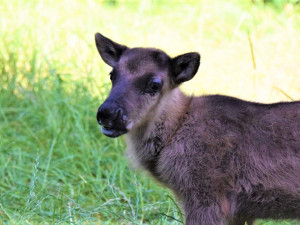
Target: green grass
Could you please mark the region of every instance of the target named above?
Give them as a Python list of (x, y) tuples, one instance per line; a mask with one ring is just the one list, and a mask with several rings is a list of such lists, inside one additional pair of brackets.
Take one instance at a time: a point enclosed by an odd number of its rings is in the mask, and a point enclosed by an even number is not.
[[(189, 51), (199, 51), (202, 56), (202, 63), (198, 74), (195, 79), (184, 86), (184, 90), (189, 93), (201, 94), (220, 93), (257, 101), (270, 102), (300, 98), (300, 73), (299, 69), (300, 47), (300, 9), (295, 5), (283, 5), (284, 9), (263, 5), (259, 0), (255, 5), (248, 1), (204, 1), (200, 2), (187, 1), (119, 1), (115, 4), (91, 0), (41, 0), (14, 0), (8, 1), (0, 0), (0, 180), (0, 224), (178, 224), (184, 220), (172, 194), (143, 173), (131, 170), (129, 165), (123, 154), (125, 145), (121, 138), (111, 139), (104, 137), (101, 133), (95, 117), (98, 106), (105, 98), (110, 87), (108, 75), (109, 69), (101, 60), (94, 45), (94, 33), (99, 31), (117, 41), (130, 46), (153, 46), (164, 49), (173, 56)], [(287, 222), (261, 221), (257, 224), (300, 224), (292, 221)], [(251, 55), (250, 40), (253, 46)]]

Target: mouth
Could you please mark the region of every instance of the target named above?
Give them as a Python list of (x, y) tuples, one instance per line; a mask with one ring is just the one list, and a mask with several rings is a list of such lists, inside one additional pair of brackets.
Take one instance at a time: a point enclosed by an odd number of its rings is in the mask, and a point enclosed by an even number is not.
[(103, 134), (109, 137), (114, 138), (118, 137), (126, 133), (127, 133), (127, 129), (117, 129), (110, 127), (103, 126), (102, 129), (101, 128)]

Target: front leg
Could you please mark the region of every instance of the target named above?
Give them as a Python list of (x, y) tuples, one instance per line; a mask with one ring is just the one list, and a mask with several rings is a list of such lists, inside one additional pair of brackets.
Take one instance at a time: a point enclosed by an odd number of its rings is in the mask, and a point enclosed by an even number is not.
[(253, 225), (254, 223), (254, 219), (250, 218), (246, 218), (239, 216), (241, 217), (236, 217), (232, 218), (228, 224), (229, 225), (245, 225), (247, 222), (247, 225)]
[[(199, 172), (197, 175), (192, 177), (187, 175), (181, 181), (182, 185), (178, 188), (179, 192), (178, 196), (181, 200), (183, 204), (186, 217), (186, 225), (228, 225), (228, 220), (231, 215), (231, 204), (229, 200), (226, 196), (225, 188), (219, 189), (216, 188), (217, 182), (211, 180), (210, 177), (206, 177)], [(203, 182), (199, 182), (200, 179)]]
[(225, 225), (227, 224), (226, 219), (226, 215), (222, 211), (219, 205), (215, 204), (217, 205), (212, 205), (207, 207), (203, 207), (199, 206), (200, 207), (194, 207), (186, 210), (186, 225)]
[[(195, 186), (195, 188), (183, 189), (181, 197), (184, 207), (186, 218), (186, 225), (228, 225), (228, 220), (231, 216), (231, 203), (226, 196), (226, 194), (216, 190), (208, 178), (206, 182), (204, 182), (200, 185)], [(193, 183), (189, 182), (190, 186)]]

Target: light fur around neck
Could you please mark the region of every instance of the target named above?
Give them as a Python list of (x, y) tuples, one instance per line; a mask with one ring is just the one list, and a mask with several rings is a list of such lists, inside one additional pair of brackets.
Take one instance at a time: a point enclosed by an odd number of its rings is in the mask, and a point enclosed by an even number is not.
[(127, 143), (126, 155), (130, 161), (133, 168), (143, 168), (143, 165), (141, 165), (141, 156), (146, 156), (151, 154), (150, 152), (154, 150), (142, 144), (150, 139), (155, 137), (159, 137), (161, 141), (161, 146), (165, 146), (171, 137), (171, 136), (175, 134), (176, 130), (180, 124), (180, 119), (185, 112), (190, 102), (190, 97), (185, 96), (178, 87), (170, 92), (164, 95), (160, 101), (157, 106), (153, 111), (149, 113), (148, 118), (145, 122), (131, 131), (125, 135), (126, 145)]

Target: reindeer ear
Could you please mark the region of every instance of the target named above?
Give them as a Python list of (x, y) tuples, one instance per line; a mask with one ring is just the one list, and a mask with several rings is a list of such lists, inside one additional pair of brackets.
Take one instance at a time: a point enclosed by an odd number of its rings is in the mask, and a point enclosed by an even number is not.
[(105, 63), (106, 63), (112, 67), (114, 67), (119, 60), (122, 54), (127, 48), (126, 46), (118, 44), (100, 34), (101, 33), (96, 33), (95, 36), (96, 45), (101, 57)]
[(200, 64), (200, 57), (199, 53), (193, 52), (189, 53), (187, 53), (176, 57), (171, 60), (172, 72), (173, 79), (174, 81), (177, 85), (181, 83), (189, 80), (192, 79), (197, 72)]

